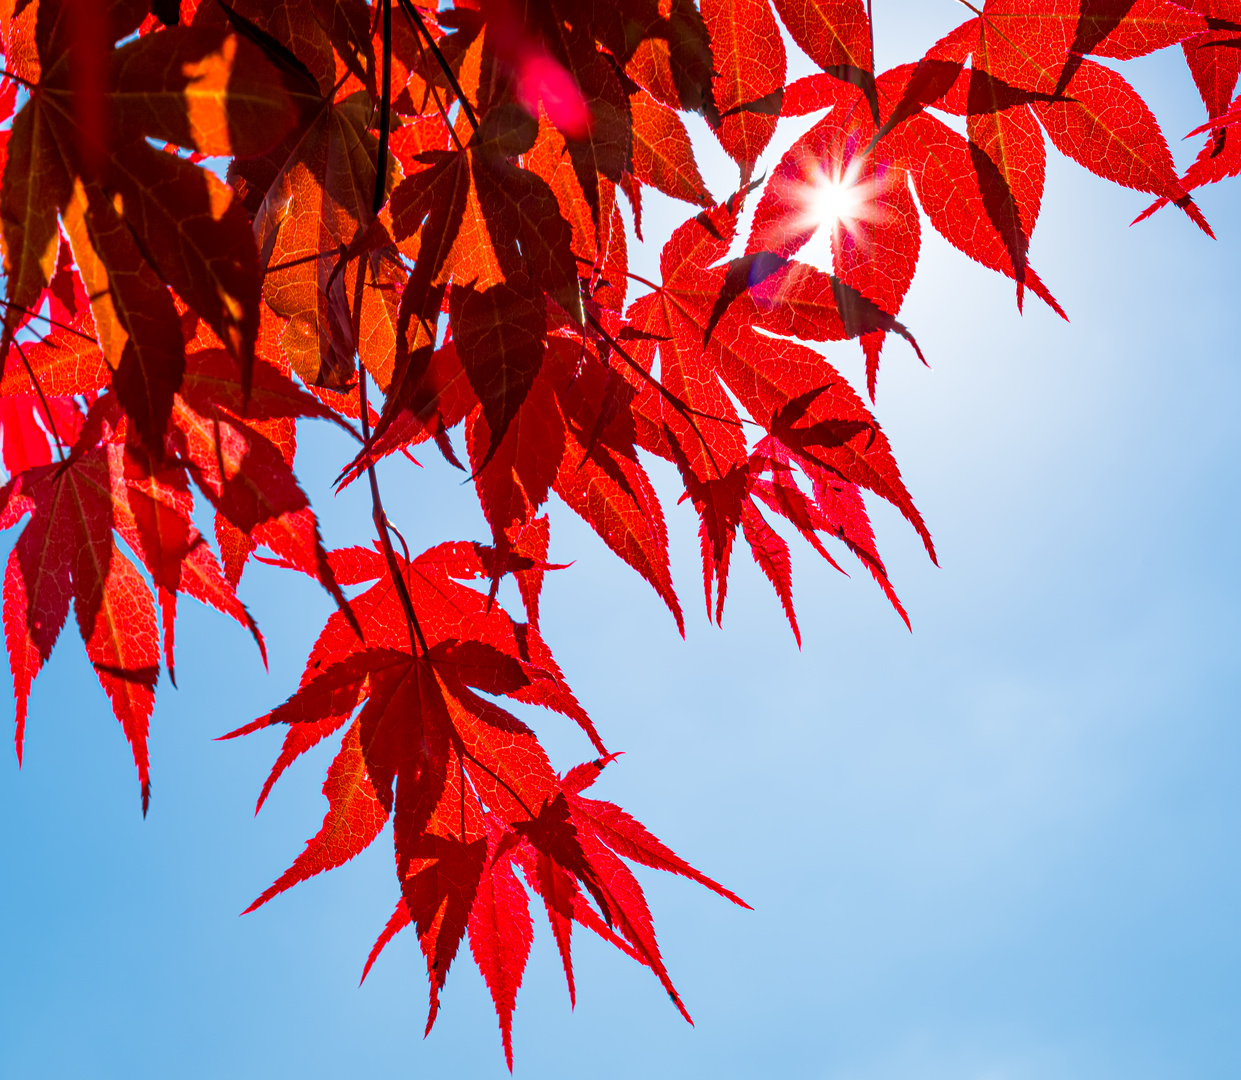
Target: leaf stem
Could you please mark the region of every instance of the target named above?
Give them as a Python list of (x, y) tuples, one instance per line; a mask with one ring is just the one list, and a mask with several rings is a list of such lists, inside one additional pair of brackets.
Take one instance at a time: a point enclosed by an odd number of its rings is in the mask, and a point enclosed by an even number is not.
[[(661, 291), (662, 287), (640, 275), (626, 270), (624, 275), (632, 280), (636, 281), (647, 286), (653, 290), (657, 291)], [(592, 261), (574, 253), (573, 256), (577, 262), (594, 267), (595, 265)]]
[(527, 814), (533, 821), (537, 816), (522, 798), (505, 780), (466, 749), (458, 733), (456, 736), (458, 744), (458, 752), (460, 757), (467, 758), (473, 763), (488, 774), (507, 791), (508, 791)]
[[(429, 650), (415, 612), (404, 576), (397, 563), (387, 526), (387, 518), (383, 506), (373, 462), (368, 462), (367, 470), (372, 500), (372, 516), (388, 569), (398, 593), (409, 631), (412, 653), (425, 656)], [(370, 441), (369, 410), (367, 396), (367, 373), (364, 365), (359, 364), (359, 386), (360, 408), (364, 445)]]
[(25, 354), (20, 342), (13, 338), (12, 345), (16, 348), (40, 401), (52, 435), (56, 443), (58, 456), (62, 463), (65, 459), (62, 441), (58, 431), (46, 397), (37, 377)]
[[(436, 106), (437, 110), (458, 150), (464, 150), (463, 146), (453, 124), (447, 115), (447, 111), (441, 100), (438, 90), (434, 83), (428, 80), (425, 85)], [(425, 50), (420, 36), (416, 34), (415, 41), (419, 50), (420, 60), (425, 68), (426, 62)]]
[(386, 521), (386, 525), (390, 532), (396, 536), (402, 546), (404, 559), (408, 563), (412, 561), (409, 551), (408, 545), (403, 535), (397, 527), (390, 521)]
[(98, 344), (97, 339), (83, 332), (40, 313), (28, 309), (4, 299), (0, 297), (0, 303), (6, 307), (19, 312), (30, 318), (38, 319), (54, 327), (65, 331), (92, 343)]
[(36, 85), (21, 77), (5, 69), (0, 69), (0, 77), (7, 78), (23, 86), (32, 91), (38, 88)]
[(871, 70), (873, 74), (877, 67), (875, 55), (875, 41), (873, 17), (872, 0), (867, 0), (867, 16), (870, 40), (871, 58)]
[(739, 427), (741, 422), (698, 410), (687, 404), (670, 391), (657, 379), (638, 364), (620, 344), (592, 314), (587, 313), (587, 321), (622, 358), (642, 377), (648, 381), (675, 409), (687, 417), (695, 416), (728, 426)]
[(268, 274), (283, 270), (290, 269), (325, 258), (339, 255), (339, 248), (325, 250), (272, 265), (265, 269)]
[(473, 129), (477, 132), (479, 121), (463, 90), (434, 39), (430, 34), (420, 13), (410, 0), (399, 0), (406, 17), (426, 41), (459, 101)]
[(658, 285), (642, 276), (629, 271), (625, 271), (627, 277), (642, 284), (646, 285), (655, 291), (662, 291), (662, 286)]
[(587, 312), (587, 321), (635, 371), (648, 381), (685, 419), (701, 443), (706, 454), (718, 476), (723, 475), (708, 442), (692, 417), (696, 414), (717, 422), (740, 427), (740, 421), (731, 421), (701, 413), (682, 401), (632, 358), (619, 342), (606, 330), (593, 314)]
[(377, 216), (383, 204), (389, 148), (391, 117), (392, 39), (392, 19), (391, 0), (382, 0), (382, 54), (379, 145), (377, 154), (375, 187), (371, 211)]

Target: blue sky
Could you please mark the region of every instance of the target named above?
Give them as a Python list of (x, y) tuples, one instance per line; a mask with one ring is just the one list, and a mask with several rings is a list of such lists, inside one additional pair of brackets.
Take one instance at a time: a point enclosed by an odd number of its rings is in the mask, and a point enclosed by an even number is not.
[[(920, 271), (903, 313), (935, 370), (898, 344), (885, 353), (877, 409), (942, 556), (937, 570), (896, 512), (872, 502), (882, 552), (914, 624), (910, 635), (863, 572), (846, 579), (795, 546), (795, 588), (805, 645), (799, 653), (768, 584), (739, 551), (722, 631), (703, 616), (692, 510), (670, 509), (675, 577), (688, 612), (685, 642), (652, 592), (561, 506), (553, 510), (553, 558), (575, 564), (547, 579), (543, 631), (610, 746), (627, 751), (599, 784), (687, 858), (754, 904), (747, 913), (684, 881), (643, 874), (670, 970), (698, 1025), (684, 1025), (648, 971), (580, 936), (577, 1010), (570, 1012), (555, 949), (541, 923), (515, 1020), (516, 1075), (530, 1077), (781, 1077), (832, 1080), (1135, 1080), (1239, 1076), (1238, 723), (1241, 574), (1238, 570), (1241, 362), (1234, 325), (1241, 226), (1235, 186), (1203, 191), (1200, 202), (1221, 239), (1213, 244), (1174, 211), (1130, 229), (1146, 198), (1105, 185), (1054, 154), (1031, 260), (1073, 318), (1067, 325), (1033, 300), (1019, 318), (1010, 283), (968, 261), (926, 229)], [(279, 738), (211, 741), (287, 696), (328, 605), (305, 581), (256, 565), (242, 587), (273, 648), (268, 674), (243, 630), (187, 603), (179, 636), (179, 691), (162, 685), (153, 725), (153, 808), (143, 822), (129, 750), (70, 632), (35, 689), (22, 771), (7, 751), (0, 760), (0, 916), (7, 933), (0, 969), (0, 1076), (315, 1077), (380, 1070), (383, 1075), (497, 1077), (506, 1074), (492, 1006), (466, 953), (458, 956), (435, 1032), (424, 1042), (425, 979), (415, 940), (397, 938), (360, 990), (361, 965), (396, 896), (386, 844), (241, 919), (237, 915), (292, 859), (322, 818), (322, 751), (291, 769), (257, 820), (251, 810)], [(383, 478), (390, 512), (414, 545), (485, 535), (470, 489), (427, 454), (425, 471), (394, 468)], [(367, 538), (361, 491), (333, 500), (326, 482), (346, 449), (329, 431), (306, 432), (300, 464), (332, 545)], [(1167, 54), (1124, 67), (1155, 107), (1183, 165), (1200, 143), (1179, 143), (1201, 112), (1179, 54)], [(881, 65), (909, 59), (960, 17), (951, 4), (877, 4)], [(547, 717), (539, 729), (561, 768), (590, 754), (569, 724)], [(847, 343), (828, 357), (858, 380), (861, 352)], [(733, 175), (706, 153), (703, 174), (719, 194)], [(653, 206), (648, 230), (664, 237), (680, 217)], [(662, 491), (674, 493), (675, 476), (655, 469)]]

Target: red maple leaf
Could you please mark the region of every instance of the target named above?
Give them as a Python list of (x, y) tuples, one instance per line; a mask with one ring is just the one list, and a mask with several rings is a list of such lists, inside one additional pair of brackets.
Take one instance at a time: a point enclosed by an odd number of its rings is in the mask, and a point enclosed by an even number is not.
[[(21, 527), (4, 572), (3, 623), (14, 681), (19, 760), (31, 689), (70, 616), (132, 749), (148, 809), (148, 737), (161, 661), (175, 682), (177, 606), (184, 593), (226, 614), (266, 644), (236, 591), (251, 557), (315, 578), (335, 602), (291, 697), (233, 735), (282, 724), (285, 738), (257, 803), (296, 758), (329, 736), (341, 738), (323, 787), (328, 812), (304, 850), (251, 907), (358, 854), (391, 825), (399, 900), (365, 967), (403, 926), (413, 925), (428, 968), (431, 1022), (464, 937), (493, 997), (510, 1069), (513, 1011), (532, 943), (530, 893), (543, 900), (573, 999), (572, 927), (584, 926), (652, 970), (682, 1014), (632, 862), (681, 875), (742, 902), (674, 854), (618, 806), (582, 794), (614, 756), (566, 681), (539, 629), (542, 588), (561, 564), (548, 507), (556, 495), (655, 590), (685, 632), (670, 567), (668, 523), (648, 465), (661, 458), (697, 515), (707, 614), (721, 622), (738, 531), (801, 641), (793, 594), (793, 535), (835, 567), (842, 548), (862, 563), (907, 625), (868, 516), (867, 497), (889, 501), (936, 554), (877, 416), (823, 350), (857, 340), (873, 406), (881, 351), (894, 334), (923, 356), (901, 312), (917, 272), (924, 220), (963, 253), (1064, 313), (1031, 262), (1047, 177), (1046, 142), (1106, 180), (1178, 207), (1209, 232), (1192, 192), (1241, 172), (1241, 4), (1236, 0), (988, 0), (919, 58), (878, 73), (869, 7), (860, 0), (634, 0), (573, 2), (323, 0), (42, 0), (8, 5), (0, 17), (0, 199), (5, 307), (0, 336), (0, 526)], [(473, 482), (485, 535), (412, 554), (384, 506), (376, 464), (429, 441)], [(336, 482), (368, 486), (375, 546), (326, 550), (296, 458), (300, 422), (326, 419), (351, 440)], [(1205, 146), (1181, 176), (1150, 106), (1117, 67), (1179, 43), (1205, 108)], [(643, 187), (693, 207), (660, 252), (657, 283), (630, 271), (631, 247), (642, 240)], [(597, 758), (558, 775), (533, 726), (563, 718), (578, 726)], [(766, 173), (759, 166), (782, 118), (818, 114)], [(697, 140), (705, 124), (738, 173), (704, 178)], [(819, 70), (788, 85), (785, 32)], [(511, 574), (521, 609), (503, 606)]]

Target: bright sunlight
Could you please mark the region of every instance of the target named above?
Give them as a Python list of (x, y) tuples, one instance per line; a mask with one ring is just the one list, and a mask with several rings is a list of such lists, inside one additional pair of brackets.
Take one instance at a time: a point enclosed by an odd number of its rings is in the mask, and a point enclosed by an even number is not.
[(823, 172), (806, 188), (804, 221), (808, 227), (825, 229), (830, 234), (838, 225), (851, 232), (855, 231), (858, 222), (871, 216), (871, 185), (859, 183), (859, 169), (856, 161), (843, 171)]
[(863, 175), (863, 159), (858, 157), (842, 168), (839, 162), (822, 161), (814, 164), (805, 179), (799, 184), (796, 196), (802, 207), (802, 214), (798, 224), (808, 240), (798, 258), (826, 270), (832, 270), (832, 244), (838, 243), (842, 232), (850, 235), (854, 244), (867, 244), (869, 230), (863, 228), (863, 223), (878, 224), (879, 209), (876, 200), (882, 181), (877, 182), (873, 174)]

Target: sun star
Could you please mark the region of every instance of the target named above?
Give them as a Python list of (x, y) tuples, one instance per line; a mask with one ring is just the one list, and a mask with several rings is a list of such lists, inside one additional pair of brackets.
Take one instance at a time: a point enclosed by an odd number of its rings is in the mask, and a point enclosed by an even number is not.
[(862, 223), (875, 220), (877, 186), (873, 177), (862, 177), (862, 159), (856, 158), (846, 167), (826, 161), (819, 164), (802, 184), (798, 196), (803, 209), (799, 224), (801, 230), (812, 235), (800, 258), (824, 269), (831, 269), (833, 239), (839, 242), (838, 230), (849, 234), (855, 242), (864, 242)]
[(857, 183), (856, 170), (851, 168), (841, 173), (822, 173), (809, 189), (806, 200), (806, 223), (833, 232), (838, 225), (850, 231), (854, 229), (859, 221), (867, 215), (867, 199), (862, 185)]

